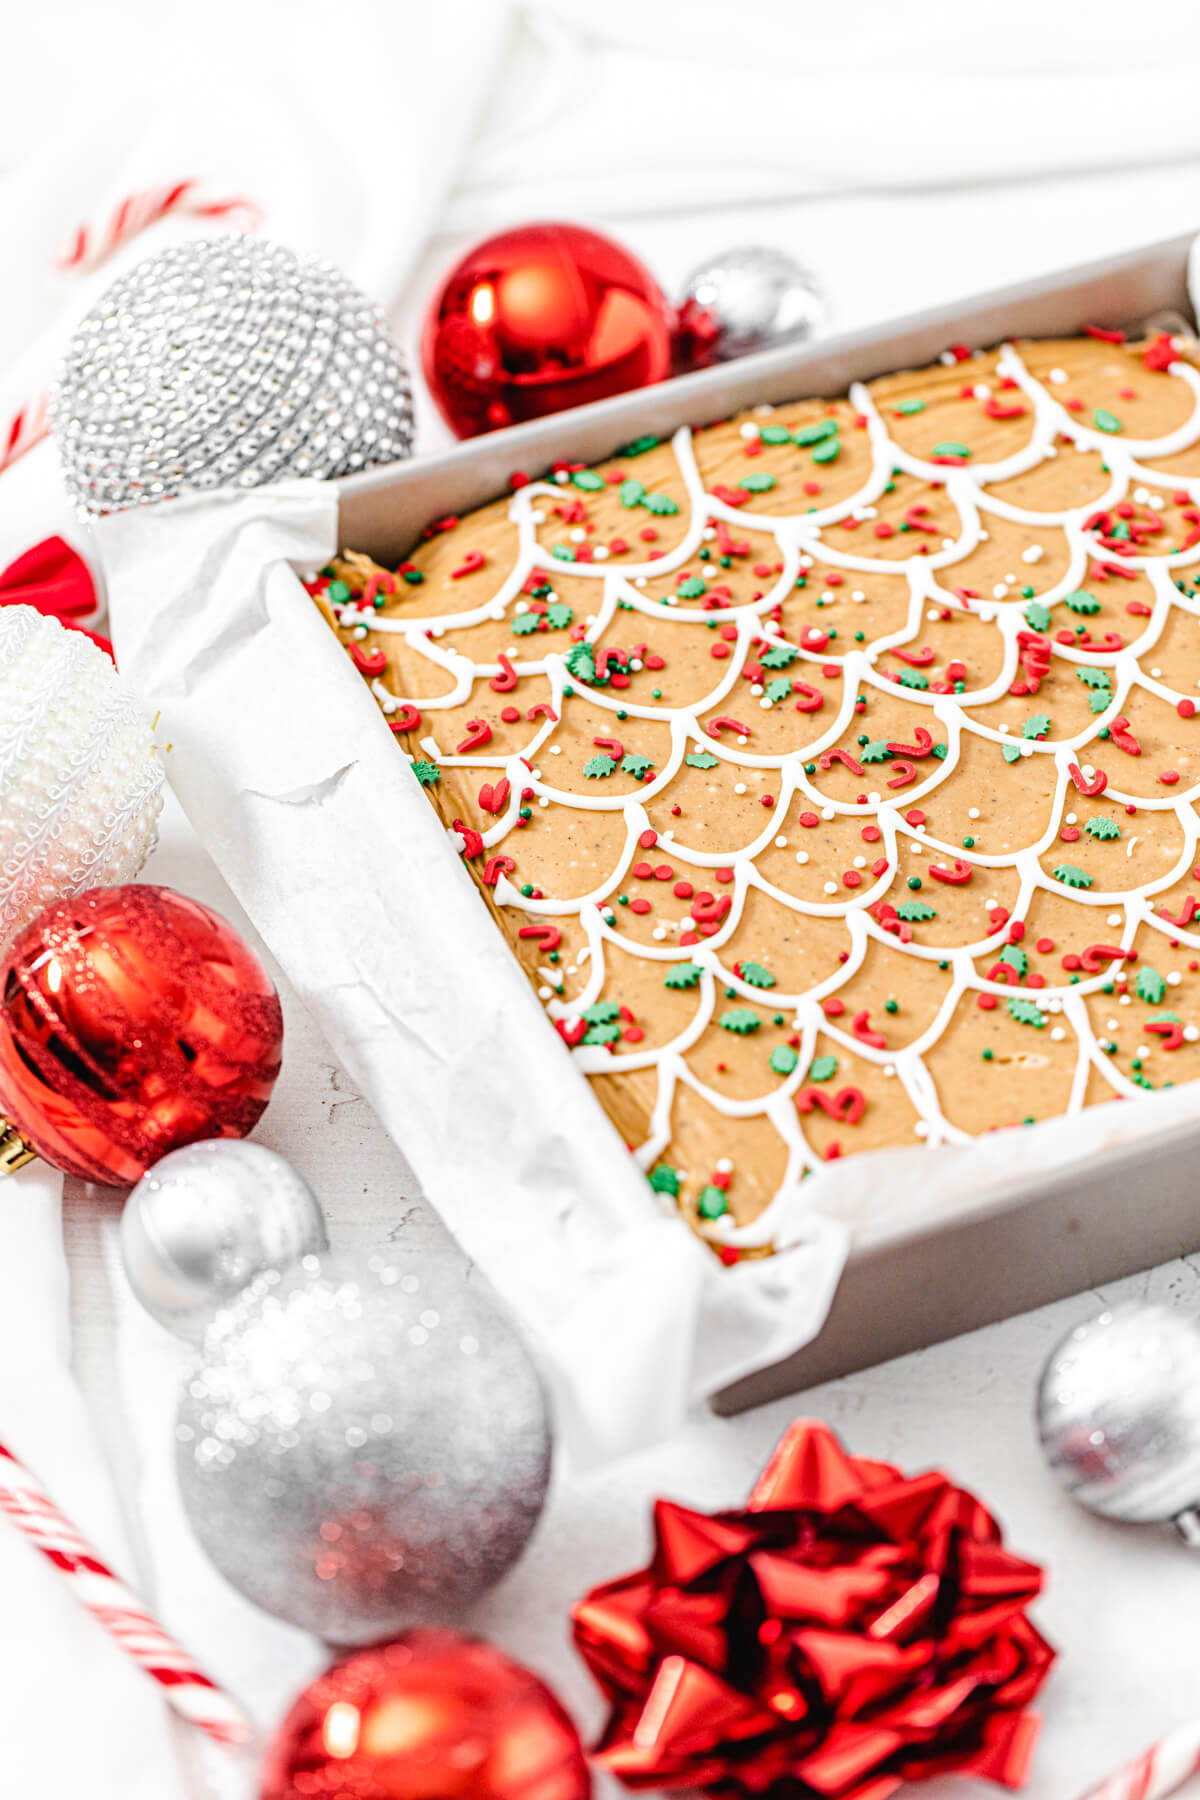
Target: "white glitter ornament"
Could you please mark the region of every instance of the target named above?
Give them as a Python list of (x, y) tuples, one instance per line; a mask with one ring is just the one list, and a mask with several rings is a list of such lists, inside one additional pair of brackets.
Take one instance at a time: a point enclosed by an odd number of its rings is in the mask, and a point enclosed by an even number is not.
[(27, 606), (0, 607), (0, 952), (47, 903), (94, 887), (121, 884), (136, 877), (154, 843), (164, 774), (147, 720), (104, 653), (84, 636)]
[(406, 367), (377, 307), (339, 271), (327, 263), (303, 262), (287, 249), (256, 238), (228, 235), (172, 247), (137, 266), (108, 289), (75, 330), (52, 401), (53, 431), (69, 494), (83, 516), (101, 515), (197, 489), (251, 487), (290, 476), (333, 478), (410, 455), (412, 438), (411, 389)]
[(120, 1237), (122, 1257), (132, 1289), (147, 1311), (174, 1334), (198, 1343), (215, 1312), (264, 1270), (286, 1268), (306, 1255), (326, 1250), (328, 1242), (322, 1212), (309, 1186), (286, 1159), (262, 1145), (243, 1139), (210, 1139), (173, 1150), (153, 1166), (131, 1191), (121, 1216)]
[(368, 1643), (415, 1622), (448, 1617), (493, 1584), (520, 1554), (541, 1512), (550, 1474), (551, 1438), (543, 1387), (522, 1343), (477, 1276), (465, 1274), (458, 1259), (420, 1257), (388, 1247), (367, 1255), (309, 1257), (287, 1271), (263, 1274), (215, 1319), (205, 1338), (201, 1366), (184, 1389), (177, 1420), (177, 1469), (183, 1503), (198, 1540), (227, 1581), (266, 1611), (338, 1644)]

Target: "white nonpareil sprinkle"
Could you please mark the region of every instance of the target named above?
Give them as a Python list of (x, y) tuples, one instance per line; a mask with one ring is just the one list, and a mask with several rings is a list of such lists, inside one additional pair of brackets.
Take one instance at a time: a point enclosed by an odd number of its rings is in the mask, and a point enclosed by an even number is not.
[(808, 864), (809, 859), (809, 854), (802, 850), (795, 853), (795, 861), (800, 865)]
[(823, 886), (823, 890), (826, 895), (836, 895), (838, 890), (836, 882), (830, 881), (826, 881)]
[(1027, 547), (1022, 553), (1022, 560), (1028, 564), (1036, 564), (1044, 557), (1044, 550), (1041, 545), (1034, 544)]
[(1067, 1035), (1065, 1029), (1059, 1025), (1051, 1029), (1050, 1035), (1051, 1039), (1057, 1041), (1062, 1041)]
[(1048, 378), (1049, 382), (1055, 385), (1064, 385), (1068, 379), (1067, 373), (1060, 368), (1054, 368), (1049, 371)]

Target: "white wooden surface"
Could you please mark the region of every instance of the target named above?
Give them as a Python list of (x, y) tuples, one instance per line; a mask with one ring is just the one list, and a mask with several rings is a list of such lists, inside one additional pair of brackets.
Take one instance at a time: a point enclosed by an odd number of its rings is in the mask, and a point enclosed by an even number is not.
[[(1165, 1532), (1124, 1530), (1084, 1517), (1059, 1496), (1041, 1466), (1031, 1428), (1032, 1389), (1042, 1359), (1059, 1333), (1107, 1299), (1140, 1292), (1200, 1307), (1200, 1270), (1190, 1258), (1095, 1295), (1061, 1303), (731, 1421), (697, 1418), (671, 1445), (584, 1480), (561, 1478), (536, 1542), (520, 1567), (476, 1612), (477, 1625), (543, 1670), (586, 1721), (598, 1717), (589, 1686), (566, 1642), (565, 1609), (586, 1585), (636, 1564), (647, 1548), (648, 1499), (660, 1491), (697, 1505), (736, 1505), (783, 1426), (799, 1411), (825, 1417), (856, 1451), (912, 1467), (941, 1464), (998, 1510), (1016, 1550), (1049, 1564), (1052, 1582), (1036, 1616), (1064, 1654), (1044, 1694), (1045, 1735), (1030, 1790), (1031, 1800), (1068, 1800), (1100, 1773), (1200, 1707), (1200, 1570)], [(644, 212), (599, 221), (642, 253), (670, 284), (709, 249), (740, 240), (788, 245), (821, 272), (838, 323), (847, 326), (1196, 224), (1200, 169), (1192, 162), (1150, 170), (996, 186), (981, 194), (951, 190), (881, 196), (868, 194), (660, 217)], [(292, 1158), (324, 1199), (335, 1245), (403, 1234), (419, 1245), (438, 1235), (401, 1156), (349, 1085), (293, 997), (284, 992), (287, 1038), (284, 1074), (258, 1137)], [(73, 1185), (67, 1195), (67, 1231), (73, 1283), (74, 1356), (131, 1508), (137, 1476), (115, 1384), (111, 1201), (89, 1198)], [(183, 819), (170, 808), (147, 876), (195, 894), (238, 921), (238, 910)], [(457, 236), (430, 245), (410, 291), (420, 297), (466, 239)], [(446, 436), (425, 408), (421, 441), (430, 447)], [(937, 1790), (970, 1800), (990, 1789), (959, 1783)], [(411, 339), (420, 310), (415, 297), (399, 321)]]

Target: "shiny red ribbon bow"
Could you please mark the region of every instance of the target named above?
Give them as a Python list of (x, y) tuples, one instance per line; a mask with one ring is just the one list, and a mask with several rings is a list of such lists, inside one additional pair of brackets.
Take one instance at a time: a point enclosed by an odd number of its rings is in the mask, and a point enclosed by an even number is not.
[(1025, 1615), (1044, 1582), (1042, 1569), (1003, 1550), (998, 1524), (977, 1500), (936, 1471), (908, 1478), (889, 1464), (848, 1456), (825, 1425), (803, 1419), (788, 1430), (743, 1510), (707, 1515), (660, 1500), (655, 1509), (656, 1549), (649, 1567), (595, 1589), (572, 1610), (576, 1644), (612, 1707), (595, 1759), (631, 1787), (702, 1788), (733, 1797), (786, 1793), (790, 1800), (885, 1800), (907, 1782), (957, 1770), (1016, 1788), (1026, 1777), (1039, 1722), (1025, 1709), (1047, 1674), (1055, 1654)]
[(60, 536), (52, 536), (33, 546), (0, 573), (0, 605), (29, 605), (44, 615), (56, 618), (67, 628), (81, 631), (111, 658), (113, 654), (111, 641), (78, 624), (77, 620), (94, 612), (97, 604), (94, 584), (88, 566)]

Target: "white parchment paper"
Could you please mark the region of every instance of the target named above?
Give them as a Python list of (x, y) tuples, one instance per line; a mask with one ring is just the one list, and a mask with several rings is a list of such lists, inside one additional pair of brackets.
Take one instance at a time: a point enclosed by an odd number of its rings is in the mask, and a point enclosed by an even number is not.
[(574, 1450), (585, 1461), (622, 1453), (670, 1432), (692, 1402), (808, 1343), (825, 1319), (852, 1237), (869, 1246), (1013, 1205), (1054, 1175), (1137, 1140), (1183, 1128), (1200, 1113), (1196, 1084), (951, 1147), (890, 1149), (833, 1163), (771, 1205), (776, 1257), (723, 1268), (679, 1220), (664, 1214), (553, 1032), (365, 688), (296, 578), (326, 561), (336, 546), (336, 495), (320, 484), (295, 482), (247, 495), (204, 496), (114, 517), (100, 525), (120, 667), (156, 715), (170, 780), (214, 859), (458, 1239), (513, 1307), (544, 1357)]
[(808, 1342), (822, 1324), (848, 1249), (848, 1228), (804, 1203), (787, 1209), (775, 1257), (724, 1268), (678, 1218), (665, 1214), (556, 1037), (371, 699), (297, 579), (336, 550), (337, 504), (332, 488), (297, 481), (243, 495), (202, 496), (112, 517), (98, 527), (120, 667), (156, 718), (170, 780), (213, 858), (459, 1241), (513, 1307), (543, 1357), (575, 1455), (589, 1461), (630, 1450), (672, 1430), (692, 1401)]

